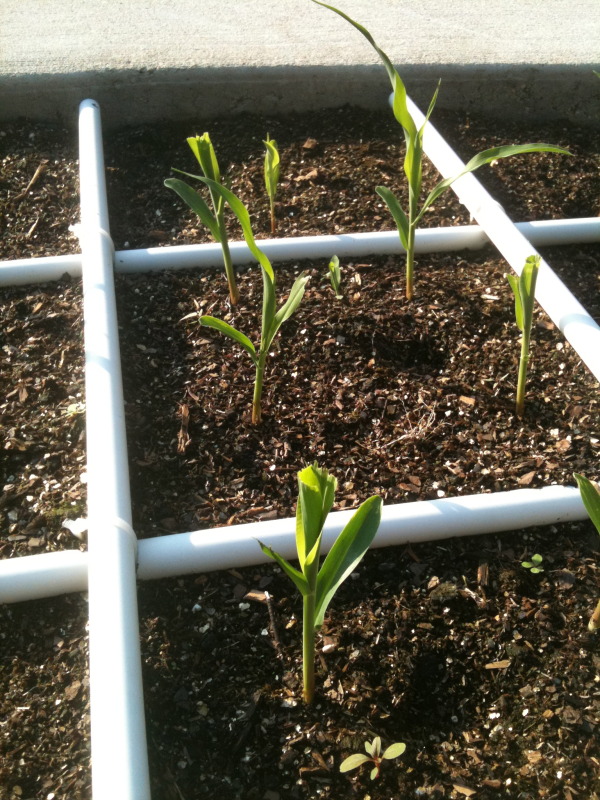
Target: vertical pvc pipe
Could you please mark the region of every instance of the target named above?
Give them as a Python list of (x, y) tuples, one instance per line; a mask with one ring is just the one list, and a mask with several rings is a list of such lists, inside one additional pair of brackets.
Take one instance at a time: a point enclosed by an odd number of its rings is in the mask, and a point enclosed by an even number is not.
[(150, 792), (143, 698), (136, 584), (137, 541), (131, 526), (131, 509), (113, 271), (114, 250), (110, 236), (105, 186), (100, 113), (96, 102), (87, 99), (80, 104), (79, 130), (80, 142), (81, 223), (77, 231), (81, 241), (84, 308), (88, 501), (88, 565), (92, 776), (93, 800), (149, 800)]

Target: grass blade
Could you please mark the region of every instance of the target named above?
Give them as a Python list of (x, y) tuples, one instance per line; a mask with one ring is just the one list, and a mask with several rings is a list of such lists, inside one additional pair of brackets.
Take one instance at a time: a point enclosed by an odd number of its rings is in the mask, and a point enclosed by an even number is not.
[(247, 351), (255, 364), (257, 361), (257, 355), (256, 350), (252, 342), (245, 335), (222, 320), (208, 315), (200, 316), (200, 323), (205, 326), (215, 329), (237, 343)]
[(401, 242), (406, 251), (408, 249), (409, 221), (406, 215), (402, 209), (398, 200), (391, 190), (383, 186), (376, 186), (376, 192), (384, 201), (393, 217), (397, 227)]
[(587, 512), (598, 532), (600, 535), (600, 491), (594, 483), (584, 476), (575, 472), (574, 475), (580, 491), (581, 497)]
[(522, 145), (506, 145), (488, 149), (476, 155), (465, 165), (464, 169), (454, 176), (443, 180), (435, 186), (426, 199), (415, 222), (419, 221), (428, 207), (450, 186), (461, 177), (474, 171), (484, 165), (498, 159), (521, 154), (540, 152), (547, 152), (565, 155), (572, 155), (569, 150), (545, 143), (531, 143)]
[(216, 242), (221, 243), (221, 236), (217, 220), (205, 201), (195, 190), (183, 181), (176, 178), (169, 178), (164, 181), (165, 186), (175, 191), (184, 201), (198, 216), (203, 224), (207, 226)]
[(299, 590), (304, 598), (309, 592), (309, 586), (303, 574), (292, 566), (281, 556), (277, 553), (269, 546), (264, 544), (258, 540), (259, 545), (264, 554), (276, 561), (278, 565), (282, 568), (285, 573), (293, 582)]
[(381, 498), (374, 495), (362, 504), (340, 534), (327, 556), (319, 573), (317, 584), (315, 627), (319, 628), (322, 624), (325, 612), (336, 590), (358, 564), (374, 538), (380, 523), (382, 503)]

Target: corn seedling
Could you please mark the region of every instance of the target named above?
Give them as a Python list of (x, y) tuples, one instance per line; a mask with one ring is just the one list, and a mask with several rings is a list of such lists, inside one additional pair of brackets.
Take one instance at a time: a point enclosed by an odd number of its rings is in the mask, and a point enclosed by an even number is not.
[(389, 760), (397, 758), (405, 752), (406, 745), (403, 743), (396, 742), (381, 752), (381, 739), (377, 735), (372, 742), (365, 741), (365, 748), (367, 755), (360, 753), (353, 754), (344, 760), (340, 766), (340, 772), (347, 772), (355, 769), (369, 762), (375, 764), (370, 774), (371, 781), (375, 779), (379, 776), (382, 763), (384, 759)]
[(266, 149), (264, 163), (264, 173), (265, 185), (270, 204), (271, 235), (275, 235), (276, 231), (275, 200), (280, 171), (280, 157), (275, 140), (270, 139), (267, 133), (267, 138), (264, 142)]
[(300, 591), (303, 598), (303, 697), (306, 703), (311, 703), (314, 697), (315, 683), (314, 667), (316, 631), (322, 626), (325, 613), (330, 602), (340, 585), (356, 567), (372, 542), (380, 523), (382, 502), (380, 497), (374, 496), (362, 503), (342, 531), (319, 569), (323, 527), (334, 500), (337, 483), (335, 478), (315, 463), (298, 472), (299, 494), (296, 515), (296, 546), (300, 570), (294, 567), (270, 547), (259, 542), (262, 551), (279, 565)]
[(541, 565), (543, 561), (543, 556), (539, 554), (534, 554), (530, 560), (521, 562), (521, 566), (529, 571), (533, 574), (539, 574), (545, 571)]
[[(169, 178), (164, 182), (167, 187), (175, 191), (199, 217), (203, 224), (208, 227), (216, 242), (221, 245), (224, 265), (227, 279), (231, 303), (235, 305), (239, 300), (239, 293), (229, 247), (228, 235), (224, 216), (225, 202), (223, 196), (213, 189), (209, 187), (213, 210), (211, 210), (203, 198), (190, 186), (182, 180), (175, 178)], [(218, 185), (222, 185), (221, 175), (214, 148), (207, 132), (205, 135), (186, 138), (188, 143), (202, 170), (203, 176)], [(201, 180), (200, 176), (196, 176), (180, 170), (175, 171), (195, 179)]]
[(528, 257), (520, 277), (510, 274), (506, 276), (515, 297), (515, 317), (517, 325), (522, 334), (516, 400), (516, 413), (519, 417), (523, 417), (524, 409), (526, 380), (529, 361), (530, 337), (532, 324), (536, 282), (541, 259), (538, 255)]
[(368, 30), (340, 10), (319, 0), (311, 1), (331, 10), (351, 24), (365, 37), (379, 55), (386, 69), (393, 91), (393, 113), (405, 133), (406, 152), (403, 166), (408, 183), (409, 196), (408, 213), (403, 210), (397, 198), (388, 188), (381, 186), (376, 187), (377, 194), (384, 200), (396, 224), (402, 245), (406, 252), (406, 298), (412, 300), (414, 292), (414, 253), (416, 228), (429, 207), (459, 178), (495, 160), (518, 154), (537, 152), (550, 152), (571, 155), (567, 150), (543, 143), (501, 146), (486, 150), (473, 157), (457, 175), (439, 182), (418, 208), (421, 194), (424, 130), (434, 108), (439, 90), (439, 83), (429, 105), (423, 125), (418, 129), (408, 109), (406, 88), (386, 53), (378, 46)]
[[(580, 474), (574, 472), (574, 476), (577, 482), (582, 500), (586, 510), (598, 533), (600, 534), (600, 488), (597, 483), (591, 481), (587, 478)], [(600, 599), (588, 623), (588, 628), (590, 632), (595, 632), (600, 629)]]
[(328, 272), (331, 285), (336, 298), (339, 300), (343, 298), (341, 291), (341, 272), (337, 255), (333, 255), (328, 266)]
[(249, 214), (243, 203), (235, 194), (225, 187), (208, 178), (200, 178), (212, 192), (221, 196), (227, 203), (240, 222), (246, 243), (252, 254), (260, 264), (263, 277), (263, 295), (261, 337), (258, 351), (248, 337), (224, 321), (208, 315), (200, 316), (200, 323), (217, 330), (241, 346), (250, 356), (255, 367), (255, 379), (252, 412), (252, 424), (258, 424), (261, 420), (261, 402), (266, 361), (272, 343), (281, 326), (296, 310), (302, 299), (308, 278), (302, 274), (296, 280), (285, 303), (276, 311), (275, 274), (269, 260), (256, 244), (252, 231)]

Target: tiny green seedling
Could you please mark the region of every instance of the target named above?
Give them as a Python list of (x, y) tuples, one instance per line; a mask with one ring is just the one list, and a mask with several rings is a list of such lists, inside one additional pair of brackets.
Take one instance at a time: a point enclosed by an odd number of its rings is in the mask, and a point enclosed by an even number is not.
[(384, 759), (389, 760), (397, 758), (405, 752), (406, 744), (397, 742), (391, 745), (382, 753), (381, 750), (381, 739), (377, 735), (372, 742), (365, 741), (365, 748), (367, 755), (360, 753), (353, 754), (344, 760), (340, 766), (340, 772), (347, 772), (357, 768), (368, 762), (372, 762), (374, 766), (370, 774), (371, 781), (375, 779), (379, 776), (382, 763)]
[(248, 337), (224, 321), (208, 315), (200, 316), (200, 324), (217, 330), (241, 346), (249, 355), (255, 367), (255, 378), (252, 411), (252, 424), (258, 424), (261, 420), (261, 402), (266, 361), (272, 343), (281, 326), (296, 310), (302, 299), (308, 277), (301, 274), (295, 281), (287, 299), (277, 312), (276, 310), (275, 275), (269, 259), (256, 245), (251, 226), (249, 213), (240, 199), (227, 188), (207, 178), (198, 178), (208, 185), (210, 190), (223, 198), (239, 220), (246, 243), (252, 254), (260, 264), (263, 277), (263, 296), (261, 338), (258, 351)]
[(328, 266), (328, 272), (331, 285), (336, 298), (337, 300), (344, 299), (341, 290), (341, 270), (339, 264), (339, 259), (337, 255), (333, 255)]
[(315, 463), (298, 472), (299, 494), (296, 515), (296, 546), (300, 567), (299, 571), (270, 547), (259, 541), (263, 553), (275, 560), (300, 591), (303, 598), (303, 699), (308, 704), (313, 701), (315, 688), (314, 664), (315, 658), (315, 633), (322, 625), (326, 610), (339, 586), (358, 565), (374, 538), (380, 523), (382, 502), (380, 497), (373, 496), (361, 504), (339, 535), (319, 570), (319, 564), (324, 524), (333, 504), (337, 482), (335, 478)]
[(482, 166), (498, 159), (519, 154), (537, 152), (551, 152), (571, 155), (567, 150), (543, 143), (500, 146), (486, 150), (474, 156), (459, 173), (438, 183), (429, 194), (419, 209), (419, 201), (421, 193), (424, 131), (435, 105), (439, 89), (439, 83), (429, 105), (423, 125), (418, 129), (408, 108), (406, 88), (386, 53), (378, 46), (368, 30), (340, 10), (319, 0), (311, 1), (333, 11), (352, 25), (364, 36), (380, 57), (386, 69), (393, 91), (393, 114), (403, 129), (407, 151), (404, 160), (404, 170), (409, 186), (409, 197), (408, 214), (403, 210), (397, 198), (387, 187), (377, 186), (376, 191), (386, 204), (395, 221), (401, 242), (406, 252), (406, 298), (412, 300), (414, 292), (414, 268), (415, 234), (418, 225), (428, 208), (456, 181), (465, 174), (473, 172)]
[(530, 561), (525, 561), (521, 562), (521, 566), (529, 571), (533, 574), (539, 574), (545, 571), (541, 565), (543, 561), (543, 556), (539, 554), (534, 554)]
[[(175, 178), (169, 178), (164, 182), (167, 187), (175, 191), (199, 217), (203, 224), (207, 226), (214, 238), (221, 246), (231, 303), (235, 305), (239, 300), (239, 294), (229, 247), (229, 243), (224, 214), (225, 203), (223, 197), (209, 186), (213, 212), (203, 198), (190, 186), (182, 180)], [(212, 181), (217, 185), (222, 185), (222, 180), (216, 154), (208, 133), (204, 133), (203, 136), (188, 137), (187, 141), (201, 168), (204, 176)], [(195, 179), (202, 180), (202, 178), (180, 170), (175, 171)]]
[(276, 231), (275, 201), (280, 172), (280, 157), (275, 140), (270, 139), (269, 134), (264, 142), (266, 149), (264, 163), (264, 173), (265, 185), (270, 204), (271, 235), (275, 235)]
[(510, 274), (506, 275), (508, 281), (512, 289), (515, 299), (515, 317), (517, 326), (522, 333), (516, 400), (516, 415), (522, 418), (524, 411), (525, 393), (530, 347), (530, 337), (533, 318), (533, 311), (535, 299), (535, 288), (541, 259), (539, 255), (527, 257), (525, 265), (519, 277)]
[[(600, 488), (597, 483), (591, 481), (587, 478), (580, 474), (574, 472), (574, 476), (577, 482), (582, 500), (586, 510), (598, 533), (600, 534)], [(589, 631), (594, 633), (600, 629), (600, 599), (589, 621), (588, 626)]]

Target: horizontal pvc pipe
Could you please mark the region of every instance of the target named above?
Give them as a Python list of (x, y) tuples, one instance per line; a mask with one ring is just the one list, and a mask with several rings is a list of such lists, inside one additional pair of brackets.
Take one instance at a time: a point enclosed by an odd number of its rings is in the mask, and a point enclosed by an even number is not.
[[(381, 547), (521, 529), (525, 527), (575, 521), (588, 518), (577, 488), (556, 485), (537, 489), (524, 489), (427, 501), (410, 502), (384, 506), (381, 526), (371, 547)], [(287, 518), (164, 536), (140, 540), (138, 544), (138, 578), (146, 580), (254, 565), (268, 561), (257, 544), (258, 538), (288, 558), (295, 558), (295, 518)], [(10, 603), (60, 594), (66, 591), (85, 591), (87, 554), (79, 551), (69, 551), (70, 555), (55, 553), (0, 560), (0, 603)], [(340, 511), (329, 515), (324, 531), (323, 552), (327, 552), (353, 511)]]
[[(334, 253), (341, 257), (357, 257), (405, 252), (396, 231), (376, 232), (258, 240), (260, 246), (272, 261), (330, 258)], [(121, 272), (144, 272), (172, 269), (222, 267), (221, 246), (211, 243), (206, 244), (164, 247), (116, 251), (115, 256), (115, 270)], [(516, 223), (516, 227), (533, 246), (600, 243), (600, 217), (589, 218)], [(81, 255), (60, 256), (12, 260), (0, 263), (0, 285), (17, 285), (57, 280), (66, 274), (76, 277), (81, 274)], [(480, 225), (419, 229), (416, 233), (415, 252), (422, 253), (482, 248), (491, 241)], [(254, 262), (253, 257), (244, 242), (233, 242), (230, 246), (234, 264), (239, 265)]]
[(68, 593), (86, 591), (88, 578), (88, 554), (79, 550), (65, 550), (28, 556), (7, 558), (0, 561), (0, 603), (11, 603), (56, 596)]
[[(371, 547), (382, 547), (517, 529), (533, 525), (544, 525), (585, 518), (586, 514), (577, 489), (560, 486), (553, 486), (540, 489), (521, 490), (391, 505), (383, 507), (381, 526)], [(287, 558), (294, 558), (296, 550), (295, 539), (295, 519), (290, 518), (153, 538), (140, 541), (140, 561), (138, 575), (141, 580), (259, 564), (267, 561), (257, 543), (259, 539)], [(329, 516), (323, 531), (323, 551), (328, 551), (341, 530), (355, 511), (340, 511)]]
[[(595, 377), (600, 381), (600, 328), (582, 305), (564, 285), (546, 262), (542, 258), (536, 286), (536, 299), (573, 347)], [(495, 201), (472, 173), (459, 178), (452, 186), (455, 193), (516, 273), (520, 275), (527, 258), (536, 253), (532, 245), (507, 215), (499, 203)], [(444, 178), (449, 178), (460, 173), (465, 165), (431, 123), (426, 123), (423, 137), (423, 150)], [(408, 109), (418, 129), (425, 124), (425, 117), (415, 104), (407, 97)]]
[(87, 100), (80, 104), (79, 126), (81, 221), (77, 231), (82, 245), (86, 402), (87, 493), (88, 503), (88, 570), (92, 791), (93, 800), (113, 800), (116, 791), (122, 800), (150, 800), (150, 789), (143, 699), (136, 579), (137, 540), (131, 527), (131, 509), (118, 332), (113, 275), (113, 249), (109, 234), (99, 107), (95, 101)]

